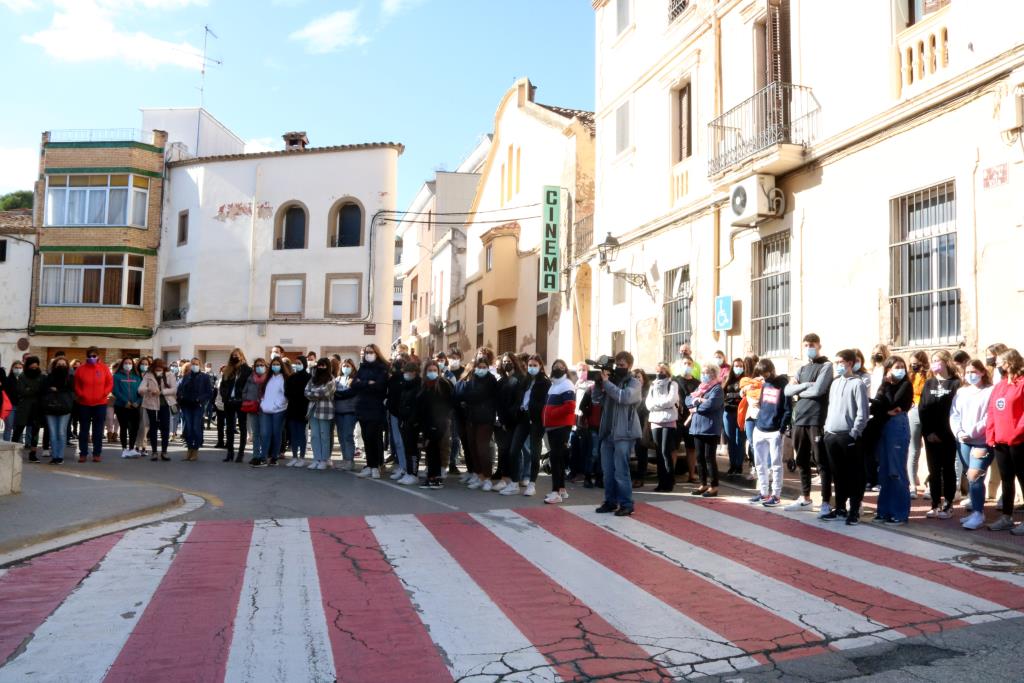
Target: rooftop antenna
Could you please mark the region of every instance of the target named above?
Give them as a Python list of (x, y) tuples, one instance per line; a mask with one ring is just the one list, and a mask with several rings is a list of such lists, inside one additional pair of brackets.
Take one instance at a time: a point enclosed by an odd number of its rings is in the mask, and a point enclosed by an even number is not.
[(217, 65), (222, 65), (222, 60), (213, 59), (207, 56), (207, 44), (209, 35), (218, 40), (219, 38), (208, 25), (204, 25), (204, 33), (203, 50), (201, 62), (201, 84), (199, 89), (200, 93), (200, 110), (197, 114), (197, 125), (195, 151), (196, 156), (199, 156), (199, 146), (201, 119), (201, 115), (204, 105), (205, 83), (205, 77), (206, 69), (208, 64)]

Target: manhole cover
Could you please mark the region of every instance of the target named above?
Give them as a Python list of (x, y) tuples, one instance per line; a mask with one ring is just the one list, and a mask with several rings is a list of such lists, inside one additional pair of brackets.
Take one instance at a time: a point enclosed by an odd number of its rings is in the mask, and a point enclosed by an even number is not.
[(1020, 560), (1002, 556), (979, 554), (965, 554), (957, 557), (956, 560), (966, 564), (977, 570), (1016, 573), (1020, 573), (1024, 574), (1024, 563)]

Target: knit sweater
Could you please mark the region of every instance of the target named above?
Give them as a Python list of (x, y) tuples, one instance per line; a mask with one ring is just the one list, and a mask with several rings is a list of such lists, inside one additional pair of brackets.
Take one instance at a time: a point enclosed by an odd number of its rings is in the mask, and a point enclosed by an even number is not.
[(985, 445), (985, 435), (989, 402), (993, 391), (993, 386), (983, 387), (967, 385), (960, 388), (955, 395), (949, 417), (950, 428), (956, 438), (972, 446), (981, 447)]

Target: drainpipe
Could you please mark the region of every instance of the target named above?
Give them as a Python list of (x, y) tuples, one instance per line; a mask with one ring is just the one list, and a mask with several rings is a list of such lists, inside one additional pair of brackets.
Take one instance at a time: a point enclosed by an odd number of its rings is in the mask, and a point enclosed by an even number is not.
[[(251, 274), (255, 269), (256, 247), (256, 228), (262, 173), (262, 165), (258, 163), (255, 170), (254, 186), (251, 210), (250, 229), (250, 250), (249, 269)], [(246, 308), (248, 321), (254, 320), (253, 308), (254, 290), (254, 277), (250, 276), (249, 281), (248, 299)], [(269, 310), (266, 319), (271, 317)], [(276, 236), (272, 234), (272, 239), (276, 239)]]
[[(722, 114), (722, 44), (721, 23), (717, 10), (713, 10), (714, 58), (715, 65), (714, 76), (714, 109), (713, 120)], [(720, 290), (721, 260), (721, 211), (720, 206), (716, 204), (713, 210), (713, 262), (714, 266), (713, 279), (713, 303), (715, 297), (719, 296)], [(720, 332), (714, 331), (714, 338), (716, 342), (720, 340)]]

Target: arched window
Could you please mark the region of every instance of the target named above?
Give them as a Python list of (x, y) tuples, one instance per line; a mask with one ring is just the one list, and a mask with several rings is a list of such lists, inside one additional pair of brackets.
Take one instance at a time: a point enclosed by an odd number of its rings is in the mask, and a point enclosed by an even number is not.
[(363, 245), (363, 210), (361, 205), (352, 198), (345, 198), (336, 203), (329, 213), (328, 243), (330, 247), (358, 247)]
[(305, 249), (308, 245), (307, 237), (308, 215), (305, 207), (300, 204), (292, 203), (279, 211), (275, 222), (275, 234), (274, 249)]

